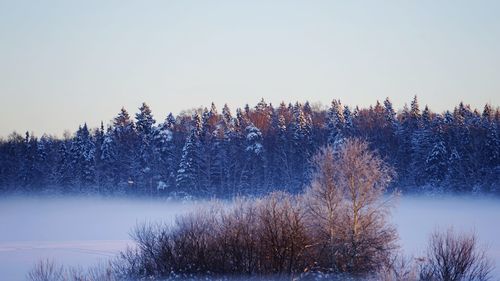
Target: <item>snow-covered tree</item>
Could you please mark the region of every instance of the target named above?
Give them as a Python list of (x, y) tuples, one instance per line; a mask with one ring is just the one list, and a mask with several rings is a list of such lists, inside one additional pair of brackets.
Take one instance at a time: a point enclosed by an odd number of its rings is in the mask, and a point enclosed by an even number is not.
[(84, 124), (76, 133), (75, 137), (72, 142), (71, 147), (71, 153), (73, 158), (72, 167), (75, 174), (76, 175), (74, 183), (80, 188), (78, 192), (84, 191), (85, 187), (93, 186), (96, 180), (95, 176), (95, 145), (91, 137), (90, 133), (86, 124)]
[(101, 169), (100, 174), (101, 178), (100, 180), (102, 189), (104, 193), (112, 193), (118, 191), (117, 186), (118, 182), (116, 161), (117, 161), (116, 143), (114, 139), (112, 128), (108, 127), (107, 131), (104, 135), (103, 141), (101, 145), (101, 153), (100, 157)]
[(342, 143), (344, 137), (343, 132), (344, 125), (345, 121), (343, 113), (343, 109), (340, 100), (336, 100), (334, 99), (331, 104), (331, 106), (328, 112), (328, 143), (335, 146)]
[(394, 130), (395, 130), (397, 126), (397, 122), (396, 113), (394, 110), (392, 103), (388, 97), (387, 97), (384, 102), (384, 113), (386, 124), (386, 126), (390, 127)]
[(153, 183), (158, 187), (161, 181), (164, 184), (163, 189), (172, 192), (176, 184), (175, 179), (177, 160), (176, 162), (175, 149), (173, 130), (173, 120), (167, 117), (164, 123), (159, 125), (155, 130), (153, 142), (153, 159), (155, 166), (153, 170), (155, 182)]
[(409, 119), (410, 125), (412, 129), (415, 129), (421, 126), (421, 120), (422, 116), (420, 110), (418, 100), (416, 95), (415, 95), (413, 100), (411, 103), (411, 107), (409, 113)]
[(355, 135), (354, 127), (354, 123), (353, 116), (348, 106), (346, 106), (348, 105), (344, 106), (343, 115), (345, 120), (344, 131), (344, 135), (347, 137), (351, 137)]
[(441, 116), (437, 116), (433, 121), (433, 135), (432, 148), (425, 161), (425, 169), (427, 180), (439, 187), (444, 179), (446, 174), (448, 155), (444, 138), (444, 131), (443, 127), (444, 121)]
[(153, 166), (155, 163), (155, 150), (154, 141), (157, 131), (154, 125), (156, 122), (149, 107), (146, 103), (143, 103), (136, 115), (136, 128), (138, 140), (138, 147), (135, 152), (136, 154), (134, 162), (134, 177), (136, 180), (136, 186), (144, 189), (151, 193), (153, 192), (154, 184), (153, 178), (157, 171), (155, 171)]
[(308, 162), (303, 160), (310, 158), (313, 149), (312, 148), (311, 121), (306, 118), (301, 106), (297, 106), (294, 120), (292, 124), (292, 130), (293, 128), (292, 137), (293, 145), (291, 150), (292, 154), (293, 168), (292, 167), (294, 185), (300, 190), (309, 180)]
[[(255, 187), (263, 187), (266, 165), (265, 151), (262, 142), (262, 134), (260, 130), (252, 124), (249, 124), (245, 130), (246, 134), (245, 145), (245, 163), (242, 172), (242, 180), (239, 184), (239, 192), (247, 194), (252, 192), (248, 188)], [(257, 192), (262, 192), (262, 190), (253, 190)]]
[(122, 108), (118, 115), (113, 119), (113, 141), (115, 152), (115, 181), (124, 192), (127, 188), (131, 192), (136, 190), (136, 186), (135, 182), (136, 180), (134, 171), (137, 166), (135, 160), (136, 160), (137, 134), (134, 123), (130, 116), (125, 108)]
[(182, 150), (182, 154), (178, 170), (177, 169), (176, 185), (179, 190), (188, 193), (196, 193), (200, 191), (197, 180), (198, 179), (199, 163), (198, 155), (199, 139), (194, 129), (190, 134)]

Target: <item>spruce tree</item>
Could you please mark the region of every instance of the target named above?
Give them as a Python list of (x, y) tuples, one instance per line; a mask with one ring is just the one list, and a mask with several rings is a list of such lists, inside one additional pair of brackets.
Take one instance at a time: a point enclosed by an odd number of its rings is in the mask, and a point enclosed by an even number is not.
[(134, 162), (136, 157), (137, 139), (137, 134), (134, 123), (130, 116), (125, 108), (122, 108), (118, 115), (113, 119), (113, 141), (115, 148), (115, 159), (116, 171), (115, 180), (121, 192), (136, 192), (137, 188), (134, 170), (136, 166)]
[(342, 106), (339, 100), (334, 99), (331, 104), (328, 114), (328, 143), (336, 146), (342, 142), (344, 138), (343, 131), (345, 120), (343, 115), (343, 111)]
[(427, 181), (432, 184), (437, 188), (442, 188), (441, 185), (445, 177), (444, 171), (446, 171), (447, 167), (448, 154), (444, 138), (444, 132), (443, 125), (444, 121), (441, 116), (436, 116), (432, 123), (433, 129), (433, 135), (432, 148), (425, 161), (425, 169)]
[(136, 126), (138, 142), (138, 147), (135, 152), (134, 169), (133, 173), (136, 180), (136, 186), (142, 188), (147, 193), (153, 194), (152, 193), (158, 179), (154, 182), (154, 177), (157, 173), (154, 160), (155, 160), (154, 153), (154, 141), (157, 131), (154, 125), (156, 122), (147, 103), (143, 103), (136, 115)]

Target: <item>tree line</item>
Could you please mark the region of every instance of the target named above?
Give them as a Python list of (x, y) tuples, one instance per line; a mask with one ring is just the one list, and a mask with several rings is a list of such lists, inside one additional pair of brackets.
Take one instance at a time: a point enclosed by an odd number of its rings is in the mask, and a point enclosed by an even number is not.
[(480, 111), (462, 103), (450, 111), (435, 114), (426, 105), (422, 111), (416, 96), (409, 105), (396, 112), (389, 98), (368, 108), (349, 107), (335, 99), (327, 109), (310, 103), (280, 104), (276, 107), (261, 100), (254, 108), (247, 105), (233, 114), (226, 104), (220, 113), (213, 103), (210, 108), (201, 108), (183, 112), (176, 116), (170, 113), (163, 121), (157, 123), (148, 104), (143, 103), (134, 119), (123, 107), (109, 125), (90, 129), (85, 123), (72, 135), (66, 135), (63, 139), (44, 135), (37, 137), (27, 132), (25, 136), (15, 133), (0, 141), (0, 190), (6, 192), (37, 192), (46, 191), (66, 193), (135, 194), (215, 197), (268, 193), (277, 189), (297, 193), (310, 181), (312, 173), (310, 158), (324, 145), (338, 146), (347, 138), (354, 137), (364, 139), (386, 162), (395, 167), (397, 176), (391, 186), (410, 191), (497, 192), (500, 181), (500, 110), (488, 104)]

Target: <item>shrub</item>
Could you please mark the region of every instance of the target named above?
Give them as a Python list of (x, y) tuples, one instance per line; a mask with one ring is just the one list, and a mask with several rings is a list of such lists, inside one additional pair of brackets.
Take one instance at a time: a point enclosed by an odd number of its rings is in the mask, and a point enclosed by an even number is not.
[(435, 232), (431, 235), (427, 251), (427, 258), (425, 259), (420, 272), (420, 280), (427, 281), (458, 281), (462, 280), (473, 281), (483, 281), (491, 279), (492, 262), (488, 259), (484, 250), (479, 248), (476, 234), (457, 234), (451, 228), (445, 232)]

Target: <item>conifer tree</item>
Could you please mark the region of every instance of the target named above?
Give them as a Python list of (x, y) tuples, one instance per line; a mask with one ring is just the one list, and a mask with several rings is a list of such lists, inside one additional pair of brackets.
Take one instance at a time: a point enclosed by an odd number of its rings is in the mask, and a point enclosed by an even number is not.
[(170, 113), (165, 122), (156, 128), (156, 133), (154, 134), (153, 145), (153, 159), (155, 166), (153, 171), (158, 181), (156, 184), (158, 188), (165, 189), (170, 192), (174, 190), (176, 184), (175, 181), (176, 165), (177, 163), (175, 155), (175, 147), (173, 133), (172, 129), (175, 122), (170, 118), (171, 114)]
[(201, 116), (197, 113), (194, 114), (192, 122), (191, 130), (182, 150), (182, 155), (180, 160), (179, 169), (177, 170), (176, 183), (177, 186), (180, 191), (190, 194), (206, 194), (205, 186), (201, 186), (200, 182), (202, 165), (201, 161), (202, 161), (200, 152), (202, 132), (202, 121)]
[(265, 182), (264, 173), (266, 166), (265, 150), (262, 144), (262, 134), (260, 130), (252, 124), (249, 124), (245, 130), (246, 134), (245, 147), (245, 163), (242, 172), (242, 180), (239, 184), (239, 193), (249, 194), (253, 192), (249, 188), (254, 187), (254, 192), (259, 193), (263, 191), (263, 183)]
[(294, 185), (297, 189), (301, 189), (308, 181), (308, 166), (306, 161), (301, 161), (304, 159), (309, 159), (312, 152), (312, 148), (311, 125), (307, 119), (300, 105), (298, 105), (296, 109), (294, 121), (292, 125), (293, 130), (293, 145), (292, 149), (293, 155), (293, 176), (294, 174), (293, 180), (295, 181)]
[[(91, 137), (90, 133), (86, 124), (84, 124), (83, 127), (80, 127), (76, 134), (71, 146), (71, 152), (73, 159), (72, 166), (76, 174), (75, 185), (79, 188), (78, 192), (84, 192), (84, 188), (92, 186), (95, 184), (95, 145)], [(90, 192), (88, 189), (86, 192)]]
[(118, 177), (118, 173), (116, 163), (117, 159), (116, 144), (111, 127), (109, 127), (104, 135), (103, 141), (101, 145), (101, 153), (100, 160), (102, 167), (100, 173), (101, 177), (100, 181), (101, 183), (101, 187), (104, 193), (112, 193), (118, 191), (117, 186), (119, 180)]
[(339, 144), (343, 141), (344, 136), (343, 134), (343, 130), (345, 119), (344, 119), (342, 106), (339, 100), (334, 99), (331, 104), (328, 114), (328, 143), (335, 146)]
[(136, 190), (135, 176), (134, 169), (136, 166), (134, 163), (136, 156), (135, 152), (137, 145), (137, 135), (134, 122), (133, 121), (125, 108), (122, 108), (119, 114), (114, 118), (113, 125), (113, 140), (115, 152), (115, 180), (122, 191), (128, 190), (132, 192)]
[(448, 155), (444, 138), (444, 134), (443, 125), (444, 122), (442, 116), (437, 116), (433, 121), (433, 137), (432, 148), (425, 161), (426, 180), (440, 189), (445, 176), (444, 170), (446, 172)]
[(142, 188), (151, 194), (153, 192), (153, 188), (156, 183), (153, 179), (157, 172), (154, 166), (155, 162), (154, 147), (154, 141), (157, 131), (154, 125), (156, 122), (147, 103), (143, 103), (136, 115), (136, 126), (138, 141), (138, 146), (135, 157), (134, 164), (134, 177), (136, 180), (136, 185)]

